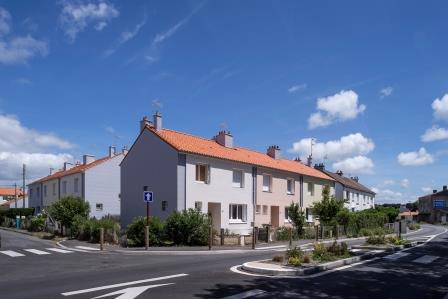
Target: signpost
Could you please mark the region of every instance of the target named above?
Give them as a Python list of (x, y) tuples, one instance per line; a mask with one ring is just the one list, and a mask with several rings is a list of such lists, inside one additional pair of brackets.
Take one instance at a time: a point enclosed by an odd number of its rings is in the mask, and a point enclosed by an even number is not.
[(145, 203), (146, 201), (146, 216), (147, 214), (146, 221), (148, 226), (149, 224), (149, 204), (153, 202), (154, 200), (153, 192), (151, 191), (144, 191), (143, 194), (143, 199)]

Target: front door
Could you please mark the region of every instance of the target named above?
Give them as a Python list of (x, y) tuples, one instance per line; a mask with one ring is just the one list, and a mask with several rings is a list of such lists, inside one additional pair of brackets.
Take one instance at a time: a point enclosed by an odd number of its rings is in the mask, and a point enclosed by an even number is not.
[(271, 225), (274, 227), (279, 227), (279, 206), (271, 206)]

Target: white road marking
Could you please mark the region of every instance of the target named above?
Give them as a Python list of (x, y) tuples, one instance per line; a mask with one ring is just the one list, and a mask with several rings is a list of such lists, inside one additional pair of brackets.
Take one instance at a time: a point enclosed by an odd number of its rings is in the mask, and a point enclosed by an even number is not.
[(96, 299), (101, 298), (117, 295), (121, 295), (115, 298), (116, 299), (133, 299), (137, 297), (143, 293), (147, 290), (151, 288), (154, 288), (162, 286), (171, 285), (175, 283), (167, 283), (167, 284), (147, 285), (149, 286), (133, 287), (124, 289), (113, 292), (103, 295), (92, 298), (92, 299)]
[(98, 248), (89, 247), (85, 246), (74, 246), (77, 248), (87, 250), (96, 251), (100, 251), (100, 249)]
[(438, 256), (425, 255), (423, 256), (412, 261), (412, 262), (417, 263), (424, 264), (428, 264), (439, 258)]
[(278, 246), (274, 246), (264, 247), (256, 248), (256, 250), (268, 250), (273, 249), (286, 248), (286, 245), (276, 245)]
[(60, 253), (73, 253), (73, 251), (66, 250), (57, 248), (46, 248), (46, 250), (47, 250)]
[(252, 290), (244, 292), (234, 295), (223, 298), (224, 299), (239, 299), (250, 298), (254, 296), (260, 295), (265, 293), (267, 292), (259, 289), (255, 289), (253, 290)]
[(48, 252), (35, 249), (25, 249), (23, 250), (34, 254), (41, 255), (47, 255), (52, 254)]
[(7, 255), (11, 257), (18, 257), (25, 256), (25, 255), (18, 252), (16, 252), (11, 250), (7, 250), (5, 251), (0, 251), (0, 253)]
[(384, 259), (392, 260), (396, 260), (402, 257), (408, 256), (411, 253), (402, 252), (399, 252), (392, 254), (384, 257)]
[(182, 273), (184, 274), (179, 274), (166, 276), (147, 279), (128, 282), (109, 285), (92, 288), (74, 291), (69, 292), (61, 293), (61, 295), (66, 296), (76, 295), (81, 294), (93, 292), (108, 289), (122, 287), (132, 285), (139, 284), (156, 281), (180, 277), (188, 276), (188, 274)]

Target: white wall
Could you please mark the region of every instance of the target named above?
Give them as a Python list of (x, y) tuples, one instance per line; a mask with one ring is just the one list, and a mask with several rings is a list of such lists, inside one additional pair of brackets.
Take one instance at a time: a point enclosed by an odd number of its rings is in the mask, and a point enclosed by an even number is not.
[[(94, 167), (87, 169), (84, 174), (85, 190), (85, 200), (89, 202), (91, 210), (89, 215), (92, 217), (101, 218), (107, 215), (120, 215), (120, 200), (119, 196), (120, 190), (120, 169), (119, 165), (125, 155), (119, 154), (114, 157)], [(103, 211), (96, 211), (96, 203), (103, 203)], [(72, 179), (71, 177), (70, 189), (72, 192), (74, 176)]]
[[(47, 193), (45, 197), (44, 190), (42, 190), (42, 194), (43, 200), (42, 199), (43, 207), (45, 208), (49, 206), (53, 203), (57, 201), (59, 198), (59, 181), (58, 179), (54, 179), (42, 183), (42, 189), (46, 188), (44, 187), (45, 185), (47, 189)], [(53, 194), (53, 184), (55, 184), (55, 194)]]
[[(186, 164), (186, 208), (194, 208), (196, 201), (202, 201), (203, 212), (207, 212), (209, 202), (217, 203), (221, 203), (221, 228), (228, 229), (236, 233), (249, 233), (251, 230), (251, 222), (253, 221), (252, 182), (252, 167), (247, 165), (216, 159), (199, 156), (187, 155)], [(229, 219), (229, 204), (245, 204), (247, 207), (247, 221), (244, 223), (232, 223)], [(200, 182), (196, 182), (196, 164), (199, 163), (210, 165), (210, 184), (205, 184)], [(244, 188), (237, 188), (232, 186), (233, 173), (233, 169), (243, 170)]]
[[(372, 194), (349, 188), (344, 188), (343, 198), (347, 200), (346, 191), (350, 192), (350, 194), (349, 201), (343, 205), (351, 211), (359, 211), (367, 209), (374, 208), (374, 197)], [(359, 201), (356, 195), (357, 194), (359, 194)], [(364, 201), (364, 197), (365, 195), (365, 199)]]

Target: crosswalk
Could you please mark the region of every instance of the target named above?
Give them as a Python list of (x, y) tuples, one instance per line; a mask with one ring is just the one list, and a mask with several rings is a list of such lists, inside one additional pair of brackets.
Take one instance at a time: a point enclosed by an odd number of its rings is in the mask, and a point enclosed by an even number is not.
[(73, 253), (75, 252), (73, 251), (64, 249), (56, 248), (35, 249), (29, 248), (30, 249), (26, 249), (4, 250), (0, 250), (0, 255), (4, 255), (9, 257), (16, 258), (24, 257), (28, 255), (50, 255), (54, 253), (66, 254)]
[(428, 264), (430, 264), (440, 258), (439, 256), (429, 255), (417, 255), (405, 252), (398, 252), (384, 257), (385, 260), (392, 261), (397, 261), (403, 258), (407, 257), (407, 261), (414, 263), (423, 265)]

